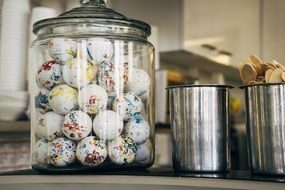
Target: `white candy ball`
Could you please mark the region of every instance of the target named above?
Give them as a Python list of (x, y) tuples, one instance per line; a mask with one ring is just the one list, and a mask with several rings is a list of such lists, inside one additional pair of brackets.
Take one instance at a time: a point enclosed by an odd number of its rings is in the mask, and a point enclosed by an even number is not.
[(82, 110), (90, 114), (96, 114), (100, 111), (105, 110), (107, 105), (108, 100), (108, 96), (106, 92), (103, 88), (98, 85), (94, 84), (90, 84), (90, 85), (84, 87), (80, 90), (79, 95), (79, 105)]
[(87, 85), (93, 81), (95, 74), (95, 68), (92, 63), (82, 59), (71, 59), (63, 66), (63, 70), (62, 72), (64, 81), (69, 85), (76, 88), (80, 88)]
[(115, 139), (115, 138), (119, 137), (123, 129), (123, 124), (124, 126), (123, 120), (116, 112), (108, 110), (106, 110), (98, 113), (93, 122), (93, 129), (95, 133), (100, 139), (104, 141), (109, 140)]
[(76, 158), (75, 155), (76, 150), (76, 146), (74, 142), (68, 139), (64, 138), (58, 138), (51, 142), (48, 154), (49, 156), (49, 160), (52, 165), (61, 167), (70, 165), (70, 164), (74, 163)]
[(153, 147), (151, 142), (149, 139), (144, 143), (142, 144), (137, 146), (137, 150), (135, 158), (135, 161), (141, 164), (150, 164), (152, 162), (153, 156)]
[(119, 114), (125, 121), (130, 119), (135, 115), (141, 112), (143, 104), (142, 103), (141, 99), (133, 93), (132, 92), (128, 92), (123, 94), (123, 95), (124, 96), (118, 97), (113, 101), (112, 110), (118, 112)]
[(112, 42), (106, 39), (100, 38), (92, 38), (87, 41), (87, 49), (89, 60), (95, 61), (95, 64), (99, 64), (104, 61), (109, 60), (113, 57), (114, 49)]
[(76, 54), (77, 47), (77, 43), (74, 41), (66, 39), (52, 39), (48, 44), (48, 51), (50, 56), (56, 61), (60, 63), (64, 63), (70, 59), (74, 58)]
[(101, 165), (105, 160), (107, 156), (107, 148), (106, 144), (102, 141), (97, 139), (93, 136), (90, 136), (85, 138), (80, 141), (77, 147), (76, 154), (77, 158), (80, 162), (82, 164), (85, 166), (90, 166), (92, 167)]
[(78, 101), (77, 103), (78, 95), (78, 91), (75, 89), (69, 86), (64, 84), (65, 85), (60, 85), (54, 88), (49, 94), (49, 98), (48, 98), (50, 106), (51, 106), (52, 110), (57, 113), (63, 115), (65, 115), (71, 111), (75, 110), (78, 106)]
[(56, 62), (52, 60), (44, 63), (38, 70), (37, 76), (36, 79), (38, 82), (38, 86), (42, 87), (42, 86), (48, 89), (51, 89), (60, 84), (64, 83), (62, 75), (62, 65), (61, 65)]
[(127, 91), (131, 91), (135, 93), (135, 94), (139, 96), (143, 94), (149, 89), (150, 85), (150, 78), (149, 76), (144, 70), (140, 69), (133, 69), (133, 71), (129, 73), (128, 81), (126, 85), (126, 89)]
[(128, 77), (128, 64), (117, 64), (111, 61), (103, 61), (103, 62), (99, 64), (98, 79), (98, 81), (99, 85), (103, 87), (108, 92), (114, 92), (121, 89), (122, 92), (123, 90), (123, 88), (127, 81)]
[(49, 112), (45, 114), (39, 116), (35, 130), (38, 137), (41, 138), (51, 141), (56, 138), (62, 136), (62, 133), (61, 128), (64, 118), (64, 117), (54, 112)]
[(141, 144), (147, 140), (149, 138), (150, 134), (150, 128), (149, 123), (145, 120), (144, 120), (142, 116), (138, 115), (137, 115), (131, 119), (125, 126), (125, 135), (131, 138), (134, 142), (134, 143)]
[(36, 162), (40, 164), (47, 164), (48, 162), (48, 152), (49, 144), (48, 140), (44, 139), (41, 139), (37, 141), (35, 145), (35, 149), (34, 156)]
[(123, 137), (119, 137), (111, 141), (109, 141), (108, 146), (108, 154), (110, 159), (113, 163), (121, 165), (124, 164), (129, 164), (133, 162), (135, 158), (135, 156), (137, 149), (136, 145), (133, 143), (132, 139), (131, 139), (127, 137), (121, 138)]
[(82, 111), (73, 111), (71, 112), (65, 116), (64, 121), (62, 127), (62, 131), (67, 138), (74, 140), (80, 140), (86, 137), (91, 133), (92, 129), (92, 121), (88, 114)]

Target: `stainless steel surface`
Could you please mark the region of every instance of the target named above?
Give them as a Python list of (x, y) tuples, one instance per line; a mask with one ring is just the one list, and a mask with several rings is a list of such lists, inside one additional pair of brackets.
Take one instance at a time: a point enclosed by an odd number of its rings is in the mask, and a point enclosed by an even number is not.
[(208, 172), (223, 172), (227, 171), (229, 164), (229, 148), (228, 144), (229, 118), (229, 86), (213, 85), (201, 85), (197, 86), (181, 86), (168, 88), (169, 92), (170, 112), (173, 147), (173, 163), (174, 169), (179, 171)]
[(285, 175), (285, 84), (273, 84), (271, 85), (252, 85), (244, 87), (246, 103), (247, 129), (251, 161), (253, 172), (260, 174), (264, 174)]

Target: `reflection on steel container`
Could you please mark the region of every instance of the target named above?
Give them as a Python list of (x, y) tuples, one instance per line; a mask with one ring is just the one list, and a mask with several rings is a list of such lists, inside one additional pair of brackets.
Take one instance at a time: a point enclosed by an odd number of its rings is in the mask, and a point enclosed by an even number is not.
[(243, 86), (244, 89), (246, 102), (247, 129), (252, 169), (254, 173), (276, 175), (285, 175), (285, 84), (258, 84), (254, 85)]
[(228, 141), (229, 123), (229, 94), (230, 86), (220, 85), (188, 85), (186, 86), (180, 86), (168, 87), (169, 95), (171, 118), (171, 125), (173, 144), (173, 165), (175, 170), (179, 171), (202, 172), (226, 172), (229, 166), (229, 145)]

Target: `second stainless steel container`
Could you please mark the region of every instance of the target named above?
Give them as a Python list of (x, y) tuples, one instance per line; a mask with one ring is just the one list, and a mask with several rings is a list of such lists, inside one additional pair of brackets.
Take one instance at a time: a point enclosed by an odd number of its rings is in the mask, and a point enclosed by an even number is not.
[(285, 175), (285, 84), (259, 84), (253, 85), (244, 86), (245, 98), (246, 102), (247, 130), (252, 169), (254, 173), (260, 174), (279, 175)]
[(220, 85), (187, 85), (183, 86), (174, 86), (168, 88), (169, 94), (171, 121), (171, 125), (173, 144), (173, 166), (176, 171), (201, 172), (226, 172), (229, 166), (229, 117), (229, 92), (230, 86)]

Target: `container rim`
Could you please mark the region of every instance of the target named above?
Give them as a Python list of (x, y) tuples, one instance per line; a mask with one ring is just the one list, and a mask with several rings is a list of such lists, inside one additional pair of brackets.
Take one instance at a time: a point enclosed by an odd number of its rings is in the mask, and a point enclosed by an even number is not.
[(244, 89), (249, 87), (258, 86), (268, 86), (281, 85), (285, 85), (285, 83), (260, 83), (258, 84), (250, 84), (239, 86), (240, 89)]
[(226, 88), (233, 89), (234, 87), (229, 85), (215, 84), (185, 84), (183, 85), (174, 85), (166, 87), (167, 90), (171, 89), (180, 88), (191, 88), (202, 87), (206, 87), (221, 88)]

